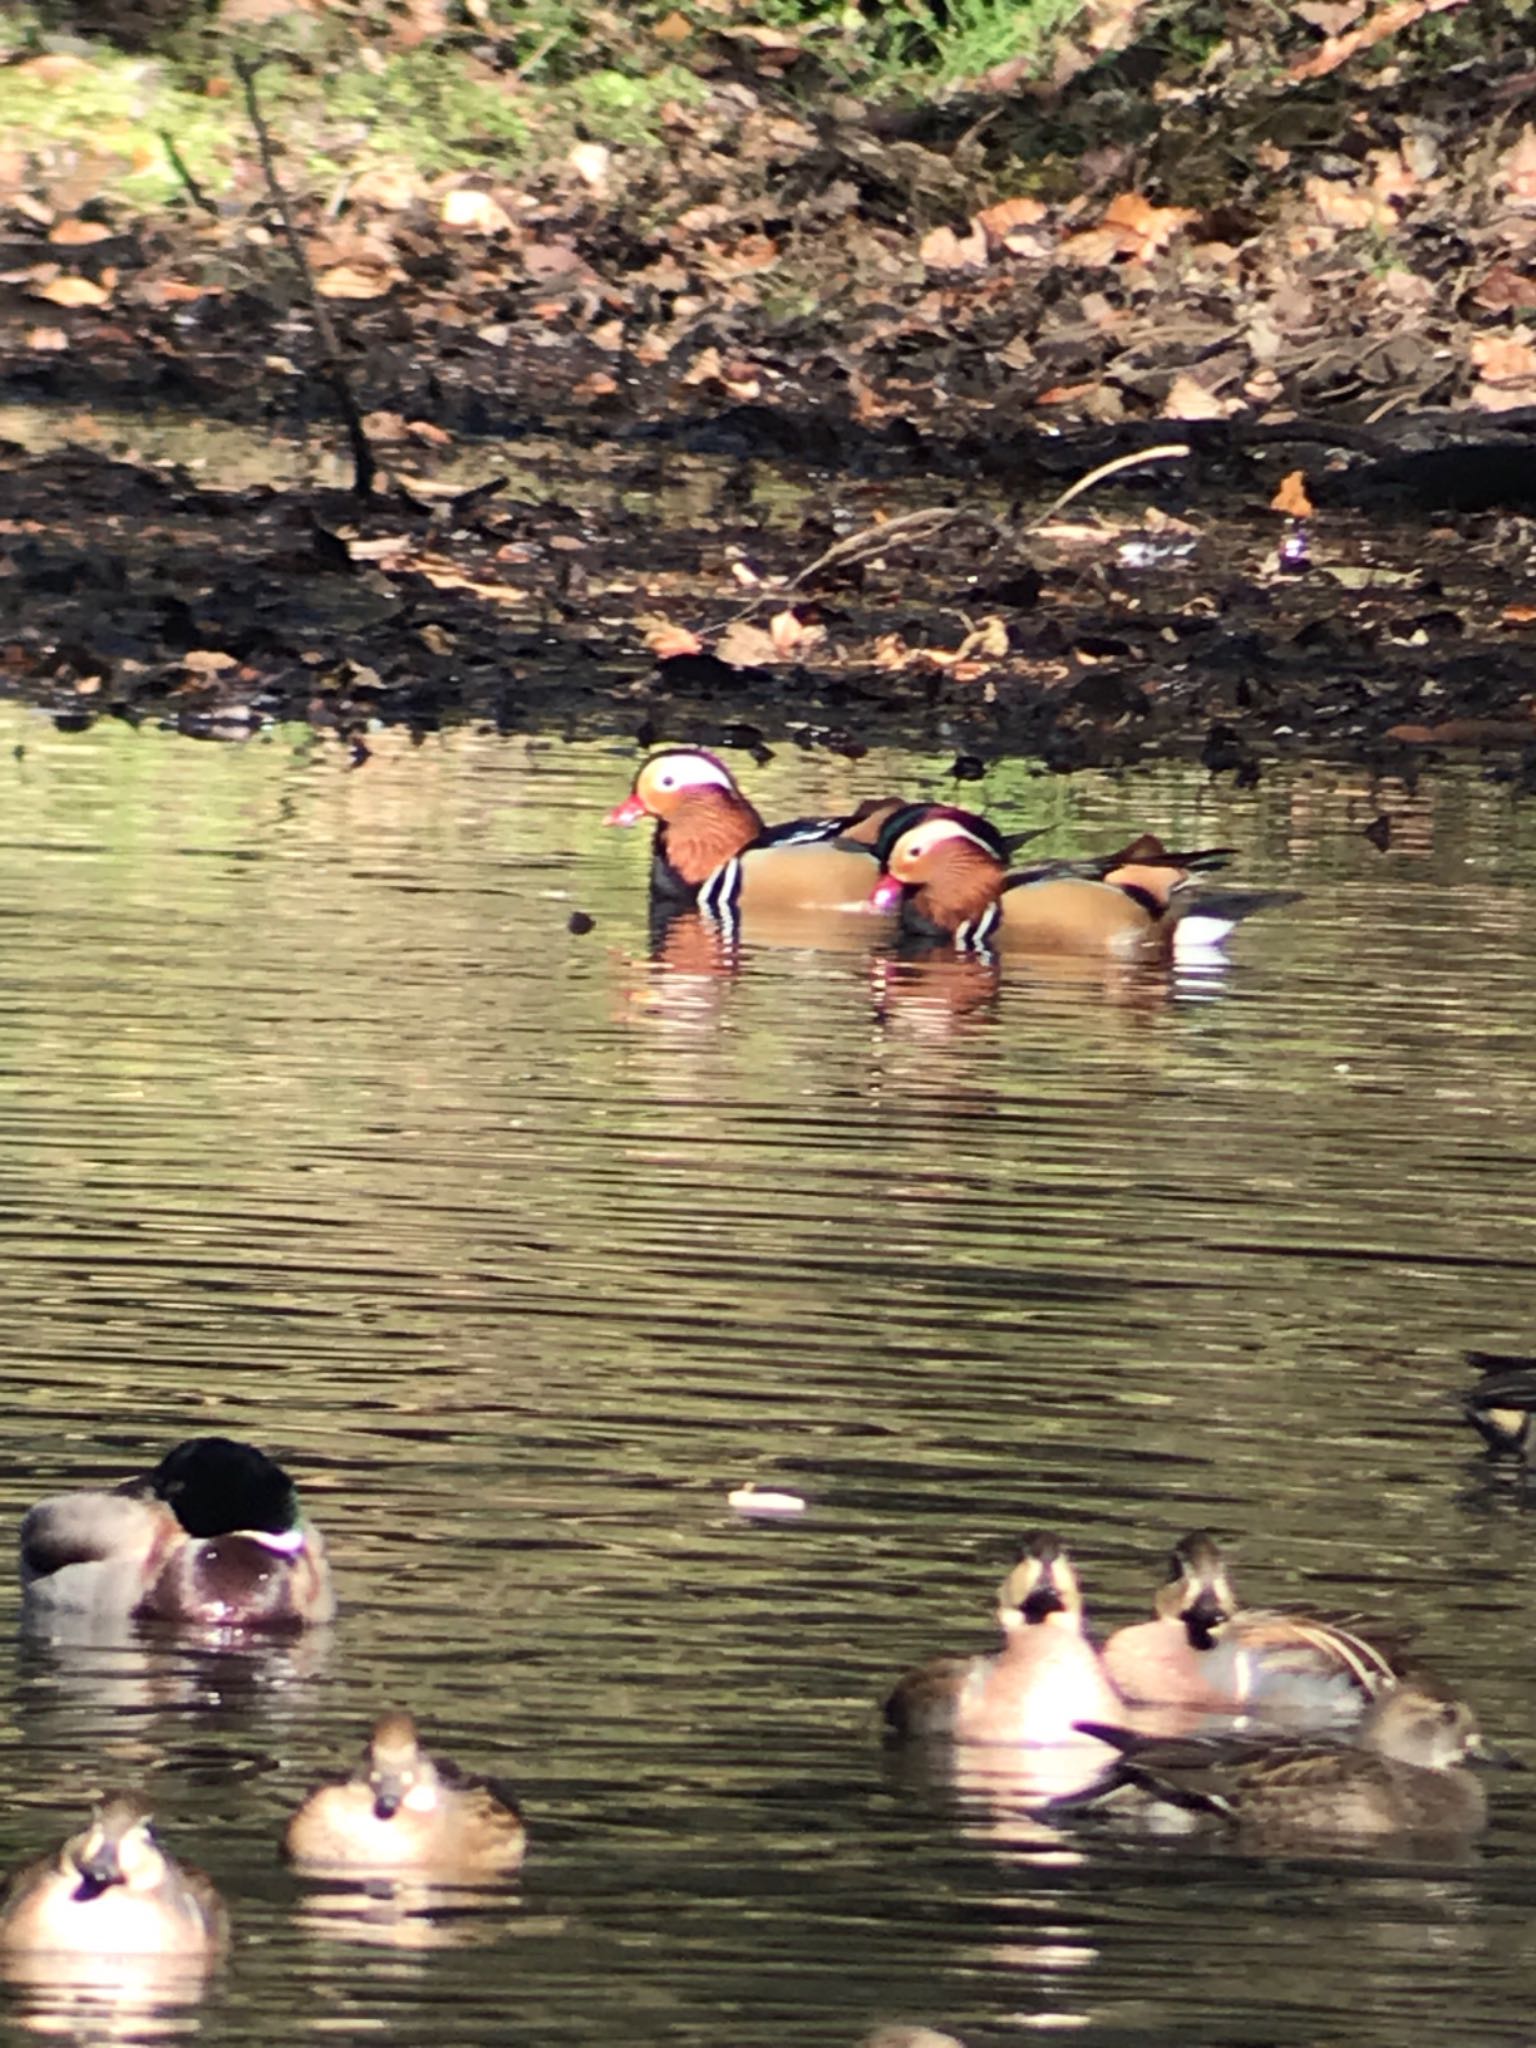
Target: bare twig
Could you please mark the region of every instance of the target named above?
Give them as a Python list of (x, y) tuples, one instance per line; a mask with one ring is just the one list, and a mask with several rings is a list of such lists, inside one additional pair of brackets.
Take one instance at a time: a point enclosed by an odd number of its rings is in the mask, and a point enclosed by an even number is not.
[(784, 603), (826, 571), (866, 561), (901, 548), (921, 544), (959, 523), (974, 523), (996, 532), (995, 522), (973, 507), (921, 507), (855, 532), (834, 543), (786, 583), (762, 591), (741, 608), (705, 631), (715, 632), (744, 619), (768, 602)]
[(1192, 452), (1186, 443), (1160, 445), (1121, 456), (1101, 465), (1073, 483), (1036, 517), (1026, 524), (1025, 531), (1035, 531), (1070, 502), (1113, 474), (1152, 461), (1186, 458)]
[(160, 138), (168, 159), (192, 202), (206, 213), (217, 218), (218, 208), (201, 188), (181, 154), (174, 138), (168, 130), (160, 130)]
[(257, 97), (256, 80), (261, 65), (239, 55), (233, 61), (243, 86), (249, 114), (257, 139), (269, 193), (282, 225), (292, 261), (303, 283), (324, 355), (321, 366), (345, 422), (354, 468), (353, 492), (357, 497), (369, 497), (378, 467), (345, 371), (337, 332), (320, 296), (278, 176), (270, 137)]

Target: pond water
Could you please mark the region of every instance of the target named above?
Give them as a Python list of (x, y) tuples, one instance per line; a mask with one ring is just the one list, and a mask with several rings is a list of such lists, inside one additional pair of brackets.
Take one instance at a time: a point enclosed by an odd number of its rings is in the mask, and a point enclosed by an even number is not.
[[(282, 1455), (330, 1540), (344, 1611), (336, 1629), (288, 1647), (85, 1652), (19, 1640), (0, 1660), (0, 1850), (8, 1863), (58, 1838), (93, 1785), (148, 1783), (168, 1843), (213, 1871), (237, 1920), (233, 1958), (198, 2006), (67, 2014), (12, 1992), (12, 2017), (81, 2038), (416, 2043), (850, 2044), (883, 2021), (925, 2022), (977, 2048), (1041, 2029), (1144, 2044), (1506, 2040), (1531, 1994), (1536, 1776), (1497, 1776), (1489, 1836), (1463, 1860), (1247, 1858), (1218, 1838), (1180, 1847), (1096, 1828), (1057, 1833), (882, 1753), (872, 1703), (920, 1656), (988, 1644), (993, 1591), (1022, 1533), (1045, 1524), (1071, 1544), (1101, 1624), (1142, 1616), (1171, 1538), (1202, 1524), (1233, 1540), (1243, 1590), (1417, 1622), (1423, 1651), (1532, 1762), (1530, 1520), (1454, 1416), (1462, 1348), (1528, 1345), (1536, 1248), (1536, 836), (1529, 813), (1467, 771), (1402, 790), (1314, 766), (1235, 796), (1192, 768), (1061, 782), (1012, 765), (963, 794), (1061, 851), (1105, 846), (1141, 827), (1244, 849), (1232, 879), (1307, 892), (1241, 928), (1225, 973), (929, 971), (839, 950), (648, 951), (643, 836), (602, 830), (634, 759), (621, 745), (380, 734), (367, 765), (296, 729), (223, 750), (109, 723), (76, 736), (0, 707), (0, 1123), (1, 1507), (139, 1469), (180, 1437), (219, 1429)], [(519, 1787), (535, 1841), (522, 1885), (495, 1906), (421, 1914), (310, 1892), (275, 1861), (280, 1822), (317, 1773), (341, 1767), (381, 1703), (413, 1707), (436, 1746)], [(892, 786), (939, 791), (951, 755), (841, 762), (788, 752), (743, 776), (770, 816), (841, 805)], [(752, 1478), (801, 1492), (808, 1512), (778, 1525), (733, 1516), (725, 1495)], [(1394, 826), (1385, 855), (1361, 835), (1380, 811)]]

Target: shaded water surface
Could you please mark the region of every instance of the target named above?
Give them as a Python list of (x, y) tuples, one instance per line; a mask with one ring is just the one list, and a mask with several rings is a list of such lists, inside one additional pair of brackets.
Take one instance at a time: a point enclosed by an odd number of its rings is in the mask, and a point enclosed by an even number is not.
[[(233, 1960), (196, 2009), (88, 2016), (86, 2037), (425, 2042), (841, 2043), (901, 2016), (981, 2045), (1042, 2027), (1149, 2044), (1495, 2039), (1531, 1994), (1533, 1778), (1499, 1778), (1489, 1839), (1463, 1861), (1245, 1860), (1226, 1847), (1041, 1830), (987, 1788), (957, 1789), (881, 1754), (870, 1704), (918, 1656), (987, 1644), (992, 1594), (1020, 1534), (1044, 1523), (1071, 1543), (1103, 1623), (1140, 1615), (1170, 1539), (1201, 1523), (1234, 1540), (1244, 1590), (1417, 1620), (1424, 1650), (1532, 1760), (1530, 1523), (1509, 1487), (1490, 1483), (1448, 1401), (1463, 1345), (1526, 1345), (1536, 1265), (1536, 848), (1526, 816), (1495, 789), (1451, 774), (1412, 797), (1305, 770), (1234, 799), (1193, 770), (1064, 783), (1004, 769), (970, 797), (1064, 851), (1112, 844), (1138, 826), (1245, 849), (1237, 879), (1304, 888), (1306, 900), (1244, 927), (1224, 975), (915, 966), (849, 950), (647, 948), (644, 844), (598, 825), (632, 770), (623, 750), (456, 734), (415, 747), (386, 735), (364, 769), (297, 732), (222, 751), (112, 725), (71, 737), (14, 708), (0, 713), (0, 1122), (1, 1506), (138, 1469), (179, 1437), (219, 1428), (282, 1454), (330, 1536), (345, 1611), (335, 1630), (284, 1648), (98, 1650), (21, 1641), (0, 1660), (0, 1849), (8, 1862), (56, 1837), (93, 1784), (151, 1784), (166, 1837), (219, 1878), (239, 1928)], [(271, 1853), (283, 1815), (386, 1700), (412, 1705), (440, 1747), (518, 1784), (535, 1834), (524, 1882), (494, 1905), (432, 1915), (305, 1891)], [(747, 778), (770, 815), (843, 804), (893, 785), (939, 789), (940, 760), (780, 758)], [(801, 1491), (809, 1512), (779, 1526), (734, 1518), (724, 1496), (750, 1477)], [(1381, 807), (1395, 822), (1385, 857), (1360, 835)]]

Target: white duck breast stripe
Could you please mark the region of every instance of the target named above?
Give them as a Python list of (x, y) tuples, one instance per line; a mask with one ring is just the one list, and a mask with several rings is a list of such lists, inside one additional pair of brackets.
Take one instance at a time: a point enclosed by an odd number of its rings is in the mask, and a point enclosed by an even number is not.
[(955, 931), (954, 944), (957, 949), (985, 955), (992, 951), (989, 943), (1001, 920), (1001, 905), (994, 901), (974, 919), (961, 924)]
[(742, 881), (742, 864), (739, 857), (734, 857), (717, 868), (700, 886), (697, 900), (701, 910), (721, 923), (728, 932), (734, 932), (737, 924)]

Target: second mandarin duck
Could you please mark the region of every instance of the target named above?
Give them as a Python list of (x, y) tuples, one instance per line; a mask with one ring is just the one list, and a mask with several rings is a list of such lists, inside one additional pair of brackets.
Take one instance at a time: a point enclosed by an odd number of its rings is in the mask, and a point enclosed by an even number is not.
[(1003, 1647), (991, 1655), (937, 1658), (913, 1671), (897, 1685), (884, 1704), (885, 1719), (895, 1734), (975, 1743), (1044, 1745), (1075, 1742), (1078, 1721), (1118, 1719), (1123, 1705), (1084, 1631), (1081, 1594), (1069, 1556), (1051, 1536), (1030, 1536), (998, 1594), (997, 1616), (1004, 1635)]
[(186, 1440), (147, 1473), (112, 1490), (89, 1490), (47, 1499), (28, 1511), (19, 1534), (24, 1618), (35, 1623), (76, 1616), (93, 1622), (162, 1621), (247, 1629), (295, 1627), (332, 1620), (336, 1604), (323, 1540), (303, 1516), (287, 1471), (250, 1445), (217, 1436)]
[[(1058, 861), (1011, 873), (995, 830), (978, 816), (951, 806), (926, 806), (914, 822), (906, 810), (885, 819), (875, 849), (884, 871), (869, 896), (873, 908), (899, 911), (905, 933), (965, 950), (1011, 949), (1128, 959), (1162, 959), (1182, 951), (1208, 950), (1232, 930), (1233, 917), (1201, 914), (1180, 891), (1195, 872), (1221, 863), (1229, 848), (1170, 854), (1153, 835), (1143, 835), (1113, 854), (1088, 862)], [(1243, 907), (1258, 907), (1257, 896)]]
[(288, 1858), (306, 1870), (465, 1879), (511, 1874), (521, 1865), (527, 1844), (525, 1826), (512, 1796), (491, 1780), (466, 1775), (444, 1759), (433, 1759), (422, 1750), (413, 1718), (393, 1710), (378, 1717), (359, 1765), (348, 1778), (328, 1783), (310, 1794), (289, 1821), (283, 1842)]
[(1117, 1630), (1104, 1647), (1104, 1666), (1123, 1697), (1142, 1705), (1181, 1706), (1204, 1712), (1253, 1713), (1299, 1728), (1331, 1727), (1356, 1719), (1397, 1682), (1397, 1669), (1389, 1652), (1330, 1619), (1282, 1609), (1239, 1609), (1220, 1549), (1205, 1531), (1185, 1536), (1173, 1549), (1168, 1576), (1155, 1595), (1156, 1619)]

